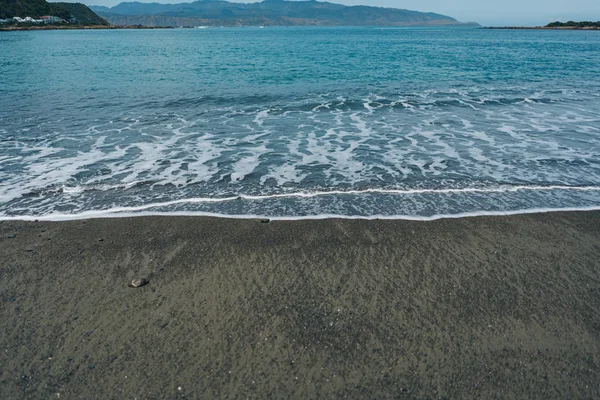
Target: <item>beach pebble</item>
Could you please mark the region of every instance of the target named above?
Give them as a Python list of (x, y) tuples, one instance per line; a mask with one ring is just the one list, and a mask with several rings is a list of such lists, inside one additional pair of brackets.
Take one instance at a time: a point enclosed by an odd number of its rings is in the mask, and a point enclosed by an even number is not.
[(261, 223), (269, 223), (270, 221), (270, 219), (261, 219)]
[(128, 284), (129, 287), (136, 288), (143, 286), (149, 283), (149, 282), (147, 279), (143, 278), (138, 278), (131, 280)]

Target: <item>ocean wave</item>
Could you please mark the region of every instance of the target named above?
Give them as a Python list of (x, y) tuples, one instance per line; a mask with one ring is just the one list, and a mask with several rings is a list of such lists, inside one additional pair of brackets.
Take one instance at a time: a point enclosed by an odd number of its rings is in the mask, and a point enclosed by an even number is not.
[[(275, 213), (288, 212), (286, 203), (274, 203), (268, 208), (265, 202), (312, 200), (319, 200), (311, 206), (306, 203), (300, 213), (317, 214), (314, 210), (338, 209), (342, 203), (345, 210), (360, 209), (363, 216), (382, 215), (379, 210), (386, 209), (392, 213), (396, 209), (406, 208), (409, 203), (404, 203), (408, 200), (430, 207), (432, 202), (438, 204), (437, 209), (448, 208), (459, 214), (461, 209), (456, 209), (455, 203), (471, 203), (471, 207), (482, 209), (493, 207), (494, 201), (486, 204), (491, 195), (516, 195), (521, 192), (538, 193), (552, 193), (556, 196), (561, 193), (600, 192), (600, 186), (576, 186), (556, 185), (536, 186), (508, 185), (496, 187), (450, 188), (427, 189), (423, 188), (403, 189), (380, 189), (376, 188), (356, 190), (338, 190), (303, 192), (293, 192), (256, 195), (240, 194), (224, 197), (201, 197), (183, 198), (161, 201), (154, 201), (146, 196), (135, 196), (130, 199), (141, 204), (126, 206), (118, 206), (89, 212), (100, 214), (107, 213), (137, 213), (152, 210), (161, 210), (170, 209), (175, 212), (183, 207), (183, 209), (197, 205), (209, 206), (214, 205), (221, 209), (228, 203), (234, 203), (238, 205), (229, 209), (244, 213), (244, 210), (266, 207), (264, 210), (271, 209)], [(119, 190), (135, 187), (138, 183), (127, 186), (122, 185), (98, 188), (87, 188), (92, 192), (96, 190)], [(64, 193), (69, 196), (86, 194), (84, 189)], [(68, 201), (64, 204), (71, 204), (76, 212), (81, 210), (77, 202)], [(447, 198), (443, 196), (464, 196), (455, 198), (448, 203)], [(418, 216), (421, 211), (413, 209), (414, 216)], [(39, 215), (50, 215), (54, 212), (51, 210)], [(293, 214), (299, 212), (300, 208), (290, 210)], [(366, 196), (379, 196), (368, 200)], [(523, 202), (517, 198), (515, 204)], [(242, 207), (240, 202), (249, 203)], [(90, 204), (86, 199), (82, 204)], [(474, 195), (478, 198), (466, 197)], [(20, 213), (28, 209), (24, 208)]]
[(155, 107), (170, 110), (195, 109), (203, 114), (218, 111), (252, 112), (266, 105), (271, 109), (274, 115), (279, 115), (292, 112), (328, 111), (332, 110), (345, 111), (358, 111), (366, 108), (370, 111), (390, 109), (403, 109), (424, 107), (437, 107), (441, 108), (454, 107), (490, 106), (488, 107), (527, 104), (546, 104), (568, 100), (563, 97), (546, 97), (524, 96), (508, 97), (492, 92), (486, 93), (476, 92), (472, 93), (466, 92), (458, 93), (450, 91), (432, 92), (417, 92), (378, 94), (370, 94), (365, 97), (357, 98), (348, 98), (336, 96), (331, 97), (320, 95), (314, 96), (319, 100), (307, 99), (303, 97), (286, 96), (269, 94), (244, 96), (225, 96), (207, 95), (196, 97), (162, 101), (154, 100), (137, 104), (139, 108)]
[(129, 182), (131, 183), (106, 184), (72, 185), (74, 186), (62, 185), (63, 186), (36, 189), (22, 194), (21, 197), (32, 197), (63, 194), (71, 195), (80, 194), (86, 192), (91, 192), (98, 191), (102, 192), (114, 190), (125, 190), (146, 185), (151, 185), (153, 182)]
[[(600, 183), (600, 149), (595, 102), (583, 108), (570, 100), (587, 96), (587, 92), (546, 91), (537, 89), (476, 87), (459, 89), (354, 93), (266, 94), (243, 96), (214, 95), (152, 101), (129, 105), (131, 110), (92, 119), (89, 115), (61, 115), (23, 122), (9, 119), (0, 138), (0, 212), (10, 215), (33, 213), (40, 215), (62, 210), (102, 209), (107, 205), (139, 206), (139, 211), (196, 204), (231, 203), (238, 213), (246, 212), (235, 201), (257, 202), (291, 199), (337, 198), (366, 195), (485, 195), (526, 192), (594, 192)], [(378, 212), (376, 207), (366, 204), (354, 207), (345, 203), (344, 214)], [(511, 200), (512, 209), (533, 205), (533, 200)], [(306, 207), (296, 213), (316, 214), (318, 209)], [(295, 213), (284, 206), (276, 206), (277, 213)], [(471, 208), (494, 206), (479, 200)], [(436, 204), (428, 204), (427, 214), (435, 213)], [(421, 212), (418, 205), (412, 205), (414, 214)], [(317, 205), (334, 211), (337, 206)], [(390, 212), (402, 208), (394, 203)], [(543, 205), (550, 200), (536, 198)]]

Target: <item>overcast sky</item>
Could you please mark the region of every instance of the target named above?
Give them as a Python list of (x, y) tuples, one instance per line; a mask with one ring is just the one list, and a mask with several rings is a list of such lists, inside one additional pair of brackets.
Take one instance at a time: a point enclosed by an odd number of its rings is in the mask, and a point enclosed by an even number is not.
[[(458, 0), (329, 0), (333, 2), (349, 5), (367, 5), (400, 8), (440, 13), (451, 16), (463, 22), (472, 21), (478, 22), (484, 25), (539, 25), (558, 20), (600, 20), (600, 0)], [(113, 6), (124, 0), (78, 0), (90, 5), (102, 5)], [(194, 0), (138, 0), (144, 2), (152, 2), (171, 3), (190, 2)], [(245, 0), (230, 0), (240, 2), (252, 2)]]

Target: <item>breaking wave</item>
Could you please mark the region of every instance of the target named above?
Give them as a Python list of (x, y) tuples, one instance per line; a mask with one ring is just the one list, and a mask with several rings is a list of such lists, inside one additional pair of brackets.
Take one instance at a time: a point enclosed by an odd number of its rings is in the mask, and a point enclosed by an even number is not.
[[(140, 42), (139, 52), (149, 51), (161, 63), (141, 67), (126, 50), (112, 55), (110, 67), (79, 71), (74, 63), (44, 56), (48, 76), (56, 68), (67, 68), (50, 92), (40, 86), (46, 76), (38, 76), (24, 87), (17, 85), (21, 64), (30, 62), (21, 48), (23, 38), (7, 43), (6, 53), (15, 63), (0, 66), (0, 73), (7, 81), (0, 104), (0, 218), (35, 218), (56, 215), (116, 215), (154, 213), (302, 218), (319, 216), (432, 218), (436, 216), (516, 212), (520, 210), (588, 208), (600, 205), (600, 91), (594, 70), (600, 63), (590, 59), (590, 48), (598, 44), (582, 36), (577, 45), (548, 33), (533, 33), (523, 42), (500, 41), (512, 49), (505, 59), (485, 46), (461, 61), (442, 57), (450, 43), (458, 49), (481, 45), (502, 32), (424, 31), (375, 31), (367, 29), (339, 34), (336, 30), (282, 31), (287, 35), (315, 34), (324, 40), (307, 42), (299, 55), (308, 64), (300, 66), (288, 57), (289, 42), (264, 30), (247, 32), (254, 39), (239, 37), (226, 30), (191, 30), (174, 32), (182, 39), (167, 49), (162, 42)], [(92, 47), (93, 36), (76, 36), (72, 45), (97, 65), (104, 65), (106, 46)], [(531, 56), (531, 39), (549, 68), (534, 71), (531, 62), (515, 67), (517, 60)], [(566, 69), (555, 56), (559, 45), (577, 65)], [(111, 48), (123, 50), (119, 32), (106, 32), (103, 40), (113, 40)], [(133, 84), (113, 72), (135, 67)], [(235, 49), (222, 45), (225, 37), (243, 44)], [(388, 58), (402, 48), (407, 59)], [(263, 50), (273, 44), (279, 46), (279, 53)], [(354, 58), (343, 48), (351, 48), (362, 58)], [(263, 58), (248, 61), (246, 51)], [(213, 57), (221, 57), (222, 64), (209, 64)], [(314, 54), (332, 55), (312, 62)], [(199, 52), (195, 46), (210, 46), (210, 51)], [(371, 46), (354, 48), (363, 40)]]

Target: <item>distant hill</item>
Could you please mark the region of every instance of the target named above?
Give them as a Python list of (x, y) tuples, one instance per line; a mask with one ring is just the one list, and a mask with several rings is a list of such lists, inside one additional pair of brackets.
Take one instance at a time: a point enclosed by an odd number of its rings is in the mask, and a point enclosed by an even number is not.
[(556, 21), (545, 26), (551, 28), (600, 28), (600, 21), (595, 22), (589, 21), (581, 21), (575, 22), (577, 21), (560, 22)]
[(120, 25), (179, 26), (197, 26), (201, 25), (224, 26), (255, 25), (317, 25), (340, 26), (399, 26), (422, 25), (455, 25), (462, 24), (450, 16), (399, 9), (364, 6), (348, 6), (311, 0), (305, 1), (265, 0), (259, 3), (234, 3), (218, 0), (201, 0), (191, 3), (169, 4), (130, 2), (121, 3), (111, 8), (100, 6), (91, 6), (90, 8), (113, 24)]
[(60, 17), (68, 21), (72, 17), (76, 18), (79, 24), (84, 25), (108, 25), (107, 21), (100, 17), (84, 4), (78, 3), (49, 3), (44, 0), (0, 0), (0, 19), (12, 18), (17, 16), (22, 18), (28, 16), (34, 18), (38, 18), (44, 15), (51, 15)]

